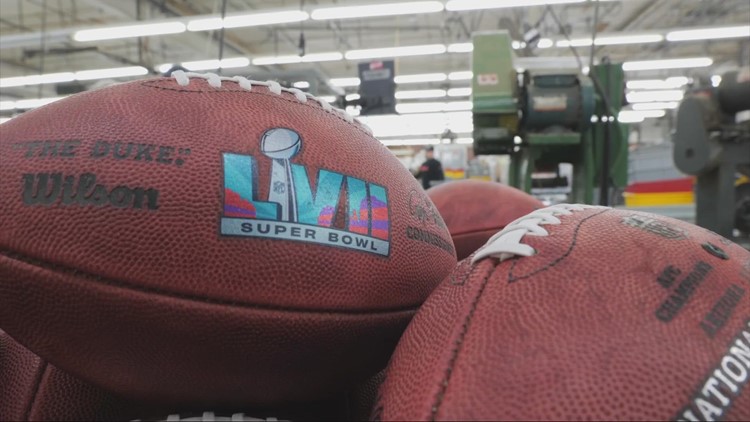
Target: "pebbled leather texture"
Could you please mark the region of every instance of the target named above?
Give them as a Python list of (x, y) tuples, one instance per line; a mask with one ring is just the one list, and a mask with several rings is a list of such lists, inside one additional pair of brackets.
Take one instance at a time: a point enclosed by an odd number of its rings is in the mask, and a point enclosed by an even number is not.
[[(0, 327), (35, 353), (81, 379), (117, 393), (181, 403), (213, 405), (269, 405), (322, 398), (346, 391), (384, 366), (406, 324), (429, 293), (457, 262), (448, 231), (436, 221), (421, 219), (409, 206), (410, 197), (432, 204), (415, 179), (387, 149), (360, 126), (348, 122), (311, 100), (301, 104), (291, 93), (275, 94), (260, 85), (248, 91), (226, 80), (219, 89), (196, 77), (183, 87), (169, 77), (123, 84), (75, 95), (15, 118), (0, 127)], [(290, 163), (304, 166), (314, 195), (333, 188), (325, 185), (315, 192), (320, 171), (329, 170), (387, 189), (390, 251), (387, 256), (340, 247), (285, 240), (221, 235), (220, 230), (225, 195), (222, 153), (250, 155), (255, 159), (254, 181), (254, 200), (265, 201), (269, 194), (272, 161), (260, 151), (261, 136), (271, 128), (290, 128), (300, 135), (303, 147)], [(30, 195), (45, 196), (24, 186), (34, 180), (39, 185), (38, 174), (55, 174), (78, 183), (84, 175), (103, 187), (73, 194), (63, 183), (61, 198), (45, 205), (28, 203)], [(342, 185), (332, 227), (343, 227), (348, 215), (346, 179)]]
[(516, 219), (544, 206), (541, 202), (532, 196), (518, 189), (499, 183), (474, 180), (462, 180), (442, 183), (427, 190), (427, 193), (445, 222), (453, 240), (459, 261), (464, 259), (486, 243), (489, 238)]
[(0, 419), (5, 421), (84, 420), (97, 420), (101, 421), (128, 420), (152, 411), (145, 405), (121, 398), (86, 383), (60, 370), (34, 354), (16, 342), (4, 332), (0, 331)]
[[(746, 385), (750, 368), (750, 252), (710, 231), (670, 218), (623, 210), (595, 208), (560, 217), (561, 225), (542, 225), (549, 236), (525, 235), (522, 241), (536, 249), (536, 256), (512, 258), (501, 263), (490, 257), (471, 264), (469, 258), (461, 262), (424, 304), (404, 334), (390, 362), (373, 420), (669, 420), (686, 418), (684, 411), (699, 419), (750, 420), (750, 394)], [(718, 370), (731, 381), (727, 385), (713, 375)]]

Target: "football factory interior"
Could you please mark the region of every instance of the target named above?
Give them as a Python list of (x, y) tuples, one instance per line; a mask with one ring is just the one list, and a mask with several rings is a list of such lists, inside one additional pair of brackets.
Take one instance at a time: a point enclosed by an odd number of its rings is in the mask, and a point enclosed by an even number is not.
[(103, 0), (0, 0), (0, 421), (180, 421), (665, 420), (688, 421), (750, 420), (750, 0)]

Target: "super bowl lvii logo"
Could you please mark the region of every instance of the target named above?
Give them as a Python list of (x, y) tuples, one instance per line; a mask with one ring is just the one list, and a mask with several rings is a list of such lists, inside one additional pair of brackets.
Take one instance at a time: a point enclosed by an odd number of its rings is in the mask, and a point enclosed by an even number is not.
[[(324, 169), (309, 169), (317, 172), (316, 185), (311, 186), (306, 166), (291, 161), (302, 149), (302, 140), (298, 133), (288, 128), (274, 128), (266, 131), (261, 138), (261, 151), (265, 159), (272, 159), (270, 178), (260, 177), (258, 173), (257, 157), (231, 153), (223, 153), (224, 185), (224, 207), (221, 222), (221, 234), (226, 235), (281, 239), (334, 246), (388, 256), (390, 228), (387, 191), (384, 187), (355, 177)], [(345, 222), (334, 227), (342, 195), (346, 195), (344, 203), (347, 208)], [(257, 187), (259, 182), (269, 183), (268, 199), (258, 198)]]

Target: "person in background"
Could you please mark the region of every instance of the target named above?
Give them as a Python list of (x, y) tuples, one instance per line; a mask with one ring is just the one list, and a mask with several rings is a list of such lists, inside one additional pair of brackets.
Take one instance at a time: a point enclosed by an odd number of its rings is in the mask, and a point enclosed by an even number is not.
[(425, 190), (432, 186), (433, 181), (444, 181), (444, 174), (441, 162), (434, 158), (434, 148), (430, 146), (425, 149), (426, 160), (420, 167), (418, 172), (415, 177), (422, 180), (422, 185)]

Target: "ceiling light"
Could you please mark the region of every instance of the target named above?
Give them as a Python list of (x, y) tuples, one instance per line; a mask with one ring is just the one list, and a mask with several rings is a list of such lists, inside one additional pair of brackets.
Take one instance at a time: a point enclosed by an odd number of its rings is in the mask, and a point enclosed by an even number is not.
[(418, 1), (416, 2), (391, 3), (356, 6), (321, 8), (313, 10), (311, 14), (312, 19), (317, 20), (361, 18), (410, 14), (416, 14), (440, 12), (445, 8), (440, 1)]
[(658, 89), (663, 90), (679, 88), (687, 84), (690, 80), (686, 77), (671, 77), (664, 80), (657, 79), (643, 80), (636, 80), (628, 81), (626, 85), (628, 89)]
[(412, 99), (435, 98), (446, 97), (446, 91), (441, 89), (434, 89), (432, 90), (424, 90), (398, 91), (394, 94), (396, 99)]
[(199, 19), (188, 21), (187, 26), (187, 31), (196, 31), (215, 30), (223, 28), (223, 22), (222, 18), (218, 17), (213, 18)]
[(169, 71), (175, 65), (172, 63), (165, 63), (155, 67), (155, 70), (158, 72), (163, 74)]
[(571, 46), (576, 47), (591, 46), (592, 42), (591, 38), (582, 38), (580, 39), (571, 39), (570, 41), (566, 40), (560, 40), (555, 43), (556, 47), (569, 47)]
[(463, 101), (459, 102), (430, 102), (408, 103), (401, 103), (396, 105), (396, 111), (403, 114), (412, 113), (430, 113), (448, 111), (458, 111), (471, 110), (473, 104), (469, 101)]
[(654, 110), (634, 111), (624, 110), (619, 113), (618, 117), (618, 121), (625, 123), (635, 123), (642, 122), (646, 118), (658, 118), (662, 117), (667, 113), (663, 110)]
[(365, 59), (382, 58), (394, 57), (415, 56), (437, 54), (441, 54), (446, 52), (446, 46), (441, 44), (433, 44), (429, 45), (421, 45), (397, 47), (382, 48), (355, 50), (346, 51), (345, 55), (346, 59), (351, 60)]
[(440, 143), (440, 139), (434, 138), (415, 138), (413, 139), (389, 139), (381, 140), (381, 143), (386, 146), (411, 146), (432, 145), (436, 145)]
[(710, 79), (713, 87), (717, 87), (721, 84), (722, 78), (720, 75), (712, 75)]
[(302, 89), (307, 89), (310, 87), (310, 83), (306, 81), (298, 81), (293, 83), (293, 87), (295, 88)]
[(103, 79), (147, 75), (148, 71), (145, 67), (139, 66), (133, 66), (129, 67), (124, 67), (88, 70), (75, 72), (75, 76), (76, 80), (84, 80)]
[(450, 53), (465, 53), (472, 52), (473, 50), (473, 43), (452, 43), (454, 44), (449, 44), (447, 47), (447, 51)]
[(471, 71), (460, 71), (456, 72), (452, 72), (448, 74), (448, 79), (452, 81), (465, 80), (471, 80), (473, 77), (473, 72)]
[(632, 104), (632, 108), (634, 111), (653, 110), (675, 109), (680, 103), (673, 101), (671, 102), (654, 102), (638, 103)]
[(116, 39), (160, 35), (181, 33), (186, 31), (186, 25), (181, 22), (165, 22), (159, 23), (109, 27), (92, 29), (76, 31), (73, 36), (73, 40), (81, 42)]
[(339, 87), (351, 87), (360, 85), (360, 79), (358, 78), (332, 78), (328, 81), (333, 85)]
[(581, 3), (586, 0), (451, 0), (446, 3), (446, 9), (450, 11), (460, 11), (486, 9), (503, 8), (520, 7), (553, 4), (576, 3)]
[(440, 135), (447, 129), (460, 134), (473, 132), (472, 113), (465, 111), (460, 112), (420, 113), (404, 115), (388, 115), (366, 116), (359, 118), (373, 130), (374, 136), (379, 138), (386, 137), (398, 137), (436, 135)]
[(54, 73), (38, 75), (33, 75), (17, 77), (0, 78), (0, 88), (4, 88), (27, 85), (35, 85), (51, 83), (71, 82), (75, 80), (75, 74), (72, 72), (63, 72), (61, 73)]
[(447, 75), (444, 73), (429, 73), (427, 74), (423, 74), (401, 75), (395, 76), (394, 82), (398, 84), (418, 83), (431, 82), (439, 82), (447, 80)]
[(0, 101), (0, 111), (4, 111), (11, 110), (15, 109), (15, 102), (13, 101)]
[(43, 106), (59, 100), (65, 98), (65, 95), (60, 97), (56, 97), (33, 99), (19, 100), (15, 101), (14, 106), (15, 109), (31, 109)]
[(623, 63), (623, 70), (627, 71), (648, 70), (670, 69), (681, 68), (688, 68), (705, 67), (710, 66), (713, 62), (712, 58), (704, 57), (697, 58), (690, 58), (642, 61), (631, 61)]
[[(210, 70), (212, 69), (246, 67), (250, 64), (250, 60), (244, 57), (239, 57), (237, 58), (229, 58), (220, 60), (204, 60), (198, 61), (182, 62), (181, 65), (188, 70), (193, 71)], [(171, 65), (162, 72), (163, 74), (170, 69)], [(159, 69), (161, 71), (161, 65)]]
[(722, 27), (699, 29), (672, 31), (667, 33), (666, 38), (669, 41), (684, 41), (735, 38), (750, 37), (750, 25), (742, 25), (744, 26)]
[(343, 54), (339, 52), (327, 52), (325, 53), (319, 53), (307, 54), (302, 57), (302, 62), (306, 63), (313, 62), (334, 61), (343, 60)]
[(258, 66), (267, 65), (284, 64), (297, 63), (301, 63), (302, 61), (301, 57), (296, 55), (289, 55), (285, 56), (280, 56), (262, 57), (256, 58), (252, 60), (252, 64)]
[(598, 46), (612, 45), (633, 44), (651, 43), (660, 42), (664, 40), (663, 36), (659, 34), (642, 34), (640, 35), (608, 36), (600, 36), (595, 39), (594, 44)]
[(447, 95), (450, 97), (470, 96), (472, 93), (472, 88), (452, 88), (447, 91)]
[(472, 144), (474, 143), (474, 139), (469, 137), (459, 137), (461, 138), (456, 138), (455, 141), (456, 144)]
[(542, 38), (536, 43), (536, 48), (543, 49), (549, 48), (553, 46), (555, 44), (554, 43), (551, 39), (547, 38)]
[(360, 99), (360, 95), (355, 93), (356, 94), (349, 94), (345, 96), (345, 100), (348, 101), (355, 101)]
[(656, 90), (654, 91), (635, 91), (626, 94), (626, 98), (629, 103), (648, 102), (663, 102), (678, 101), (682, 100), (684, 93), (680, 90)]
[(319, 98), (324, 101), (330, 103), (336, 101), (336, 97), (334, 96), (321, 96), (317, 98)]
[(310, 16), (307, 12), (296, 10), (287, 11), (264, 13), (259, 13), (243, 15), (228, 16), (224, 18), (223, 25), (224, 28), (234, 28), (256, 26), (261, 26), (288, 23), (299, 22), (307, 20)]

